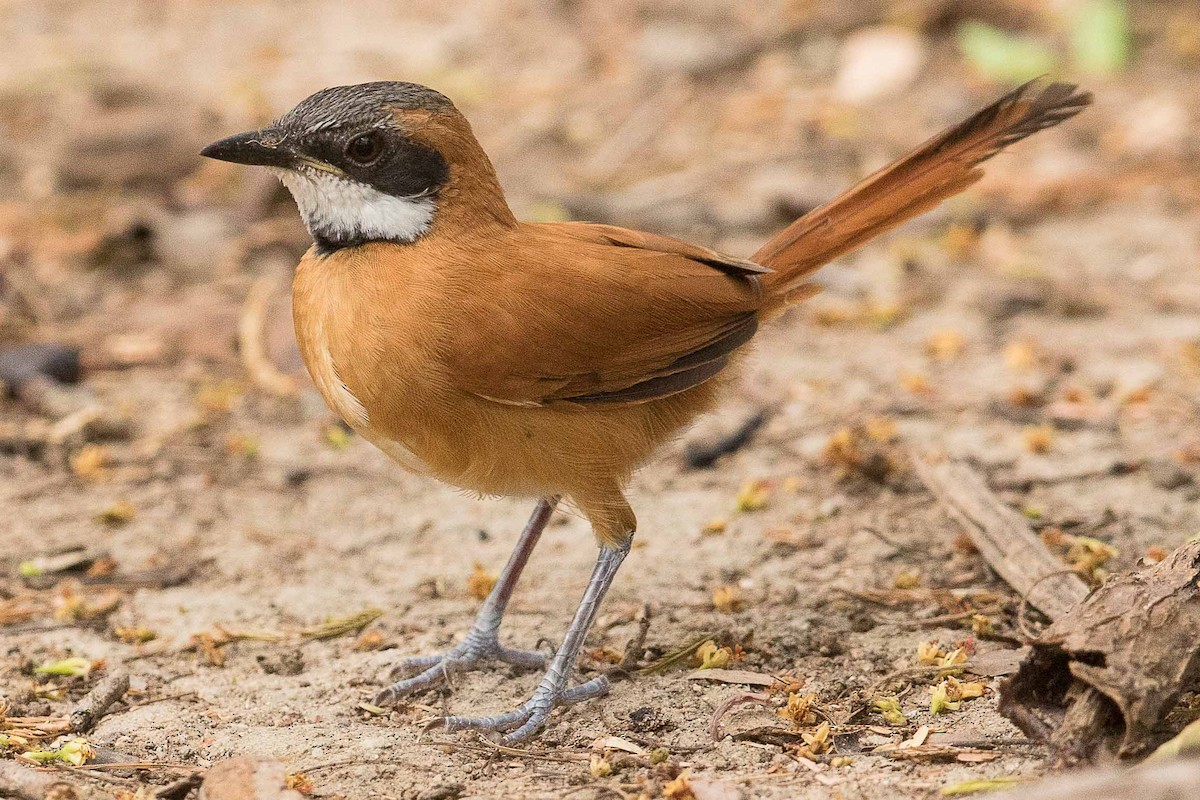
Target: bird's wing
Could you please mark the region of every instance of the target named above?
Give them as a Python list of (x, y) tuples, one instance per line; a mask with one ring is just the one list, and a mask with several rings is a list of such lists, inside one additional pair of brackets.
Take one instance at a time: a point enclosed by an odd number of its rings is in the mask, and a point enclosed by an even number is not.
[(714, 377), (728, 362), (732, 353), (751, 339), (757, 328), (761, 293), (759, 275), (770, 271), (759, 265), (666, 237), (584, 222), (518, 226), (504, 247), (495, 248), (475, 273), (475, 291), (462, 299), (461, 315), (446, 349), (450, 379), (462, 390), (497, 402), (517, 405), (638, 403), (678, 393)]

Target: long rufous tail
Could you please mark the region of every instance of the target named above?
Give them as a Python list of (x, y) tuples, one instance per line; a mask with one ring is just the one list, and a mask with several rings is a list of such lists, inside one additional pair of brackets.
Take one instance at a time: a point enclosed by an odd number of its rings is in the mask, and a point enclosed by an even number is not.
[(886, 166), (830, 202), (796, 220), (757, 251), (751, 260), (775, 270), (761, 279), (768, 293), (767, 309), (781, 307), (811, 294), (815, 289), (804, 280), (819, 267), (959, 193), (982, 177), (980, 164), (1009, 145), (1074, 116), (1091, 103), (1092, 95), (1070, 84), (1052, 83), (1041, 88), (1036, 80), (1023, 85), (958, 124), (933, 137), (911, 153)]

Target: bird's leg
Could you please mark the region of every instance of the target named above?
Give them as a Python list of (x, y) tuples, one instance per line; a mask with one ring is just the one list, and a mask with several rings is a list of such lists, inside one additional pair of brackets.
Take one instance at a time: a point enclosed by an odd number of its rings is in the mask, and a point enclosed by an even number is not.
[(558, 502), (557, 496), (539, 500), (498, 580), (486, 599), (465, 639), (451, 650), (443, 654), (406, 659), (392, 671), (390, 678), (396, 682), (379, 692), (373, 700), (376, 705), (385, 706), (413, 693), (430, 687), (446, 680), (449, 674), (474, 669), (480, 662), (491, 660), (532, 668), (543, 667), (548, 659), (544, 653), (507, 648), (500, 644), (498, 634), (504, 613), (520, 575), (535, 547)]
[(632, 537), (617, 547), (602, 546), (596, 565), (570, 626), (545, 675), (530, 699), (512, 712), (490, 717), (475, 718), (451, 716), (434, 721), (430, 726), (452, 731), (467, 729), (509, 732), (500, 740), (503, 745), (527, 740), (542, 728), (554, 707), (571, 704), (605, 694), (610, 686), (607, 677), (601, 676), (571, 688), (567, 687), (568, 679), (588, 631), (592, 625), (602, 601), (630, 548)]

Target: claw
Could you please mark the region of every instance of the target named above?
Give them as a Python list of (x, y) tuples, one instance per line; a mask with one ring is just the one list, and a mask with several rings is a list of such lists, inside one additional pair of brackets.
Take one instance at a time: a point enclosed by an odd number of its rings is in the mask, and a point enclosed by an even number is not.
[(607, 693), (611, 684), (606, 676), (600, 676), (584, 683), (564, 690), (547, 683), (540, 685), (531, 698), (516, 709), (508, 713), (487, 717), (450, 716), (434, 719), (427, 724), (426, 730), (439, 728), (446, 731), (475, 730), (485, 732), (506, 732), (505, 736), (500, 739), (500, 744), (509, 745), (522, 742), (532, 737), (544, 727), (554, 708), (578, 703)]
[(377, 705), (386, 706), (416, 692), (424, 690), (447, 681), (450, 675), (479, 668), (483, 662), (497, 661), (525, 668), (539, 668), (545, 665), (548, 659), (546, 654), (535, 651), (526, 651), (502, 646), (494, 635), (478, 635), (473, 632), (460, 645), (444, 654), (409, 658), (399, 664), (391, 671), (389, 679), (396, 681), (376, 695), (373, 702)]
[(429, 668), (442, 662), (446, 655), (431, 655), (407, 658), (392, 669), (389, 674), (389, 680), (396, 681), (424, 671)]

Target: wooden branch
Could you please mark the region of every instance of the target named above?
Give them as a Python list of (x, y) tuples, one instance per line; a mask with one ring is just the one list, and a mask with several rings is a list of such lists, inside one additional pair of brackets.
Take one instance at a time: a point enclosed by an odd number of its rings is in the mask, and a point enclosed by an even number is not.
[(933, 464), (914, 456), (913, 462), (916, 473), (933, 494), (962, 526), (982, 556), (997, 574), (1036, 608), (1052, 620), (1060, 618), (1080, 603), (1090, 592), (1079, 575), (1064, 572), (1065, 567), (1045, 546), (1039, 537), (1018, 513), (1000, 501), (977, 472), (961, 462)]
[(92, 729), (114, 704), (123, 698), (130, 686), (130, 676), (122, 671), (116, 671), (101, 681), (78, 704), (69, 716), (72, 732), (89, 733)]
[(259, 277), (252, 285), (245, 299), (239, 320), (238, 333), (239, 352), (245, 369), (256, 385), (273, 395), (282, 396), (295, 396), (299, 390), (295, 379), (280, 370), (270, 359), (266, 341), (266, 330), (268, 309), (273, 293), (278, 281), (274, 275), (267, 274)]
[(1113, 769), (1075, 773), (994, 796), (994, 800), (1174, 800), (1195, 796), (1196, 787), (1200, 785), (1200, 760), (1189, 759), (1140, 767), (1130, 770)]

